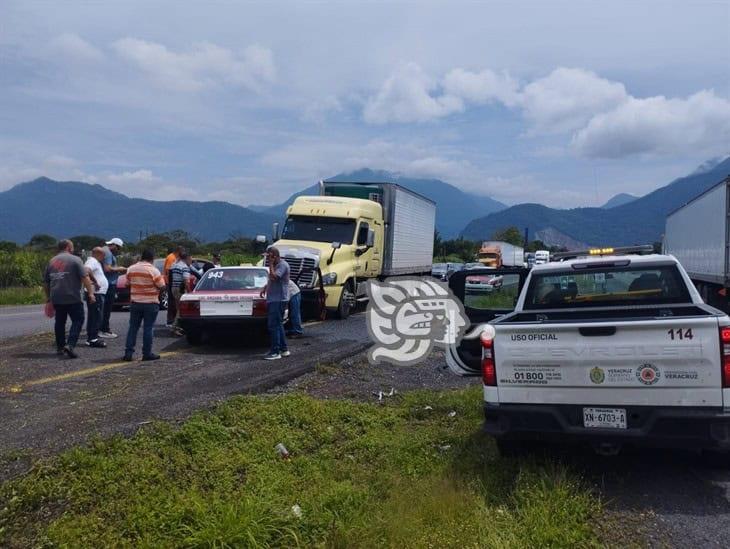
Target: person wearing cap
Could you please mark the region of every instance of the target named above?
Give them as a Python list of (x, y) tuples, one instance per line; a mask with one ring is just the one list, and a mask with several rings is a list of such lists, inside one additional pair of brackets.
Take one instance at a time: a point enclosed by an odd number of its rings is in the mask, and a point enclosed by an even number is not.
[(120, 274), (126, 273), (126, 267), (118, 266), (116, 257), (123, 246), (123, 242), (120, 238), (116, 237), (108, 241), (103, 249), (104, 253), (103, 266), (104, 273), (107, 279), (108, 287), (104, 302), (103, 314), (99, 337), (104, 338), (116, 338), (118, 335), (112, 332), (110, 326), (110, 318), (116, 296), (116, 284)]

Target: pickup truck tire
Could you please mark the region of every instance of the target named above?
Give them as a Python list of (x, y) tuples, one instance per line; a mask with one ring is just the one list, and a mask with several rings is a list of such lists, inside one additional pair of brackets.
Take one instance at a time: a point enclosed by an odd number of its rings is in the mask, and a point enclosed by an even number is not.
[(342, 319), (348, 318), (355, 302), (355, 293), (353, 287), (352, 281), (347, 281), (344, 285), (336, 312), (337, 318)]
[(500, 437), (496, 438), (497, 453), (502, 457), (518, 457), (525, 454), (528, 448), (525, 442), (520, 440), (508, 439)]

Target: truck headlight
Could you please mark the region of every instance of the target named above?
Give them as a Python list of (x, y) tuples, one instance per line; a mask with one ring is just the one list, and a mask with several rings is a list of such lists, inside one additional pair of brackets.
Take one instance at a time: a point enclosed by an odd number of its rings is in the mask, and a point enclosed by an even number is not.
[(337, 274), (333, 272), (331, 272), (322, 276), (322, 281), (323, 285), (333, 285), (336, 283), (337, 279)]

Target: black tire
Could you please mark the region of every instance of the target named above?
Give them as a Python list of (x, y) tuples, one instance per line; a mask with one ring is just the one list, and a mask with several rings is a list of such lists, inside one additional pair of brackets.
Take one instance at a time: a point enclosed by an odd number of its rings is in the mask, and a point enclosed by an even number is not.
[[(347, 281), (344, 285), (336, 312), (337, 318), (342, 319), (348, 318), (354, 305), (355, 296), (351, 281)], [(350, 302), (350, 295), (352, 300)]]
[(201, 344), (203, 340), (203, 332), (200, 330), (186, 330), (185, 336), (187, 340), (190, 345), (194, 345), (196, 346)]

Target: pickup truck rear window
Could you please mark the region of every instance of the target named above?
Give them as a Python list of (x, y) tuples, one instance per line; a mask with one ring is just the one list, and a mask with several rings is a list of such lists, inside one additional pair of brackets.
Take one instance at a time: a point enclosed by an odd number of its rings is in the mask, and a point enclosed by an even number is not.
[(609, 306), (628, 306), (679, 303), (689, 303), (690, 297), (687, 288), (676, 266), (669, 265), (657, 267), (608, 267), (583, 271), (571, 270), (532, 275), (524, 306), (525, 309), (552, 309)]

